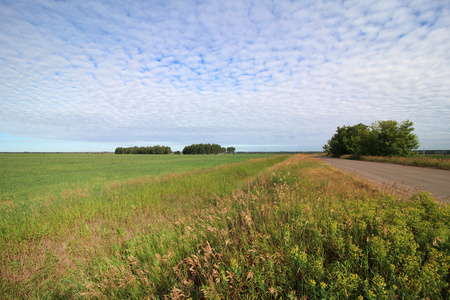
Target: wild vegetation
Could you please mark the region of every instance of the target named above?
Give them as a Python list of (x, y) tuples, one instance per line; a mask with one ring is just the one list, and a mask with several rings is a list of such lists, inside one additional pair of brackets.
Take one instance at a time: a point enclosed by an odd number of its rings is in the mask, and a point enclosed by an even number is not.
[(0, 271), (0, 292), (7, 299), (19, 298), (116, 299), (166, 298), (177, 299), (197, 298), (308, 299), (347, 299), (418, 298), (449, 299), (450, 233), (450, 208), (435, 201), (426, 194), (416, 194), (408, 200), (330, 167), (315, 158), (304, 155), (285, 155), (219, 166), (214, 168), (105, 184), (101, 190), (71, 190), (31, 205), (28, 211), (12, 203), (1, 202), (0, 249), (2, 256)]
[(348, 126), (338, 127), (336, 133), (323, 148), (326, 153), (336, 156), (346, 155), (363, 156), (396, 156), (405, 157), (413, 155), (413, 150), (419, 148), (419, 142), (417, 137), (413, 132), (413, 123), (409, 120), (399, 123), (390, 119), (389, 121), (378, 121), (373, 123), (370, 127), (361, 123), (353, 126)]
[(410, 157), (391, 157), (369, 156), (360, 156), (356, 157), (354, 156), (348, 155), (346, 156), (342, 156), (342, 158), (356, 159), (360, 160), (380, 162), (384, 162), (397, 164), (404, 165), (422, 167), (427, 167), (441, 169), (450, 170), (450, 156), (446, 155), (431, 155), (425, 156), (421, 155), (417, 155)]

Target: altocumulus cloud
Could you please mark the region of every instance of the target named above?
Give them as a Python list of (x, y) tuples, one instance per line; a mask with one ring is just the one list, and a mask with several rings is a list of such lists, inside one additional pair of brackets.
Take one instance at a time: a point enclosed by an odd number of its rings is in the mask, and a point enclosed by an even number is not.
[(338, 126), (389, 119), (413, 121), (423, 148), (450, 148), (450, 4), (446, 1), (251, 1), (30, 1), (14, 0), (0, 2), (0, 131), (12, 143), (14, 137), (84, 143), (104, 142), (121, 146), (162, 143), (175, 147), (198, 142), (211, 142), (236, 146), (240, 150), (320, 150)]

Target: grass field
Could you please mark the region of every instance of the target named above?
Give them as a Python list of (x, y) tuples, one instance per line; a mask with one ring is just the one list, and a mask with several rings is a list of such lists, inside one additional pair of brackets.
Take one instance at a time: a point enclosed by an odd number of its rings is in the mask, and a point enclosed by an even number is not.
[(177, 155), (125, 155), (103, 154), (21, 154), (0, 154), (0, 198), (9, 198), (30, 199), (36, 198), (40, 195), (54, 194), (63, 189), (72, 189), (99, 186), (112, 181), (122, 182), (134, 178), (159, 175), (167, 173), (180, 172), (189, 170), (210, 168), (221, 164), (245, 161), (251, 158), (266, 157), (271, 155), (244, 155), (204, 155), (200, 156), (192, 155), (187, 156)]
[(263, 299), (421, 299), (449, 299), (450, 235), (450, 207), (435, 201), (426, 194), (418, 194), (407, 200), (333, 168), (312, 157), (304, 155), (287, 155), (255, 159), (229, 164), (218, 163), (213, 167), (155, 176), (135, 177), (127, 181), (104, 181), (94, 188), (87, 187), (67, 189), (62, 193), (53, 192), (37, 201), (16, 206), (17, 199), (1, 200), (0, 249), (2, 257), (0, 268), (0, 294), (6, 299), (28, 298), (41, 299), (199, 299), (236, 299), (240, 298)]

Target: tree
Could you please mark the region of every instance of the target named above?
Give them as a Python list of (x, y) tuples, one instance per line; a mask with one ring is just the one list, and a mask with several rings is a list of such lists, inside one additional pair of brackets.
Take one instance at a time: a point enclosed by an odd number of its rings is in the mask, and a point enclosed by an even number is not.
[(183, 154), (217, 154), (225, 152), (225, 148), (222, 148), (220, 145), (216, 144), (195, 144), (188, 146), (184, 147), (182, 151)]
[(375, 155), (382, 156), (409, 156), (413, 154), (412, 150), (419, 148), (419, 144), (418, 137), (412, 133), (414, 129), (411, 121), (407, 120), (400, 123), (400, 124), (396, 121), (388, 120), (390, 121), (378, 121), (372, 124), (372, 130), (375, 136), (377, 142), (374, 148), (376, 152)]
[(336, 134), (327, 142), (329, 143), (324, 146), (324, 150), (328, 153), (339, 156), (342, 155), (351, 154), (360, 155), (366, 147), (361, 141), (369, 134), (369, 127), (361, 123), (353, 126), (348, 126), (338, 127)]
[(115, 154), (124, 154), (125, 153), (123, 148), (121, 147), (119, 147), (115, 149)]
[(328, 153), (337, 156), (348, 154), (355, 155), (398, 156), (409, 156), (413, 153), (412, 150), (418, 148), (419, 144), (417, 136), (411, 132), (415, 129), (412, 127), (413, 123), (408, 120), (400, 123), (390, 120), (388, 121), (378, 121), (373, 123), (370, 127), (361, 123), (353, 126), (348, 126), (338, 127), (337, 131), (323, 148)]
[(116, 148), (115, 153), (116, 154), (171, 154), (172, 152), (171, 148), (167, 146), (163, 146), (157, 145), (156, 146), (142, 147), (136, 147), (138, 146), (124, 148), (120, 147)]
[(236, 151), (235, 147), (227, 147), (226, 150), (227, 153), (230, 154), (235, 154), (235, 149)]

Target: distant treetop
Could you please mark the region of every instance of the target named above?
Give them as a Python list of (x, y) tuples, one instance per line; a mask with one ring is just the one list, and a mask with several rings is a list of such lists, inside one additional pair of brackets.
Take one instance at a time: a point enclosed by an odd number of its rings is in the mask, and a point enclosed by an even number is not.
[(192, 144), (192, 145), (184, 147), (183, 151), (181, 152), (184, 154), (212, 154), (227, 153), (234, 154), (236, 148), (232, 147), (224, 148), (217, 144)]
[[(225, 148), (217, 144), (194, 144), (184, 147), (182, 154), (218, 154), (222, 153), (235, 154), (235, 147), (231, 147)], [(171, 154), (173, 153), (170, 147), (157, 145), (156, 146), (138, 147), (139, 146), (129, 147), (119, 147), (115, 149), (115, 154)], [(176, 151), (175, 154), (181, 154), (180, 151)]]
[(171, 154), (172, 152), (171, 148), (167, 146), (163, 146), (158, 145), (154, 146), (142, 147), (136, 147), (138, 146), (124, 148), (120, 147), (116, 148), (115, 153), (116, 154)]

